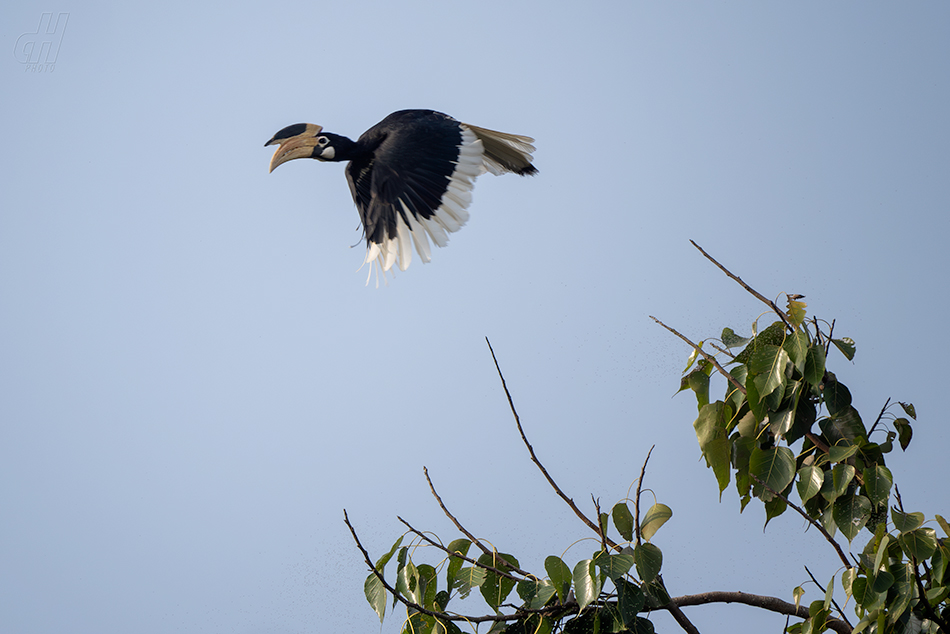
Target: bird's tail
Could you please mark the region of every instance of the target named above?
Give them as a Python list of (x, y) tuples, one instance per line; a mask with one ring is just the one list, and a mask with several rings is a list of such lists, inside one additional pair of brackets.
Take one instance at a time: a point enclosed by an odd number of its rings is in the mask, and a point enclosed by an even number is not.
[(508, 172), (514, 173), (524, 176), (537, 174), (538, 170), (532, 164), (532, 154), (535, 150), (533, 138), (490, 130), (467, 124), (462, 124), (473, 132), (482, 142), (484, 149), (483, 163), (486, 169), (493, 174), (498, 175)]

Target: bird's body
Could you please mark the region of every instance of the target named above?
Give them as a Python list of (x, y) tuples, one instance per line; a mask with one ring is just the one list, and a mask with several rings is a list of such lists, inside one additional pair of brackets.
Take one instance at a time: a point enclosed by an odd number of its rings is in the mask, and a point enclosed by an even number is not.
[(457, 231), (467, 220), (474, 179), (486, 170), (498, 175), (507, 172), (530, 176), (538, 171), (531, 163), (533, 150), (532, 138), (492, 131), (462, 123), (444, 114), (429, 110), (403, 110), (390, 115), (364, 133), (355, 141), (339, 135), (322, 132), (322, 127), (311, 124), (296, 124), (283, 129), (264, 145), (280, 144), (271, 162), (271, 170), (284, 162), (297, 158), (312, 158), (324, 161), (348, 161), (346, 176), (363, 225), (367, 246), (365, 263), (375, 264), (384, 273), (397, 263), (404, 271), (412, 260), (412, 242), (423, 263), (431, 260), (429, 240), (441, 247), (448, 243), (447, 233)]

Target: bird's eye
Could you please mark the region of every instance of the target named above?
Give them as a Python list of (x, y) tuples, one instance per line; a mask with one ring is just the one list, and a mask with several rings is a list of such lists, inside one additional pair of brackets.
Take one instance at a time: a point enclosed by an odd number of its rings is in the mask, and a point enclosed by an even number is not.
[(321, 136), (317, 138), (317, 142), (319, 146), (323, 147), (329, 144), (329, 140), (326, 136)]

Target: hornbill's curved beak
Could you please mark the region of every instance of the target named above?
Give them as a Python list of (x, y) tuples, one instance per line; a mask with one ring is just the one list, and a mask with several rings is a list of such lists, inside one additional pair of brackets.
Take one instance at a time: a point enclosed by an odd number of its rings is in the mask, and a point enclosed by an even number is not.
[(286, 127), (275, 134), (269, 141), (265, 143), (265, 147), (270, 145), (279, 144), (271, 160), (269, 169), (270, 173), (281, 164), (294, 159), (312, 157), (313, 148), (317, 146), (317, 139), (322, 129), (322, 125), (309, 124), (296, 124)]

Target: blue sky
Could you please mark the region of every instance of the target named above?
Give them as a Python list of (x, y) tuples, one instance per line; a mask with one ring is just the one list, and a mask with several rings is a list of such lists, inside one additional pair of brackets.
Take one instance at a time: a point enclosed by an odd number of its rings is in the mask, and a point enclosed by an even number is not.
[[(231, 632), (245, 634), (379, 630), (361, 592), (366, 570), (341, 520), (344, 506), (374, 554), (383, 552), (403, 530), (396, 514), (447, 539), (457, 537), (427, 492), (422, 465), (467, 526), (534, 570), (586, 534), (530, 464), (513, 425), (483, 338), (490, 336), (534, 447), (561, 485), (588, 510), (591, 492), (607, 506), (625, 495), (651, 445), (656, 444), (647, 483), (675, 515), (656, 537), (673, 594), (739, 589), (790, 598), (807, 565), (824, 581), (836, 570), (824, 543), (789, 514), (762, 531), (763, 512), (753, 504), (742, 516), (732, 489), (718, 502), (714, 478), (702, 465), (691, 424), (696, 408), (686, 395), (671, 399), (689, 350), (647, 318), (653, 314), (696, 339), (715, 337), (725, 325), (745, 333), (764, 308), (706, 262), (687, 242), (693, 238), (763, 294), (803, 293), (812, 311), (858, 342), (855, 363), (833, 359), (867, 421), (890, 398), (914, 402), (920, 415), (910, 451), (889, 460), (908, 506), (931, 514), (949, 511), (942, 466), (950, 436), (940, 408), (945, 373), (950, 180), (950, 5), (940, 2), (751, 3), (373, 2), (270, 3), (257, 9), (179, 3), (145, 6), (88, 2), (53, 6), (28, 2), (0, 9), (3, 151), (0, 164), (0, 626), (5, 633)], [(413, 107), (439, 109), (471, 124), (536, 137), (538, 177), (480, 177), (468, 225), (424, 267), (418, 261), (380, 290), (363, 286), (359, 224), (340, 165), (297, 160), (268, 175), (268, 138), (283, 126), (305, 120), (354, 137), (392, 111)], [(43, 12), (69, 14), (54, 66), (29, 66), (16, 49), (22, 35), (36, 31)], [(785, 620), (736, 605), (687, 611), (704, 633), (734, 631), (735, 620), (777, 632)], [(564, 556), (575, 562), (595, 547), (581, 544)]]

